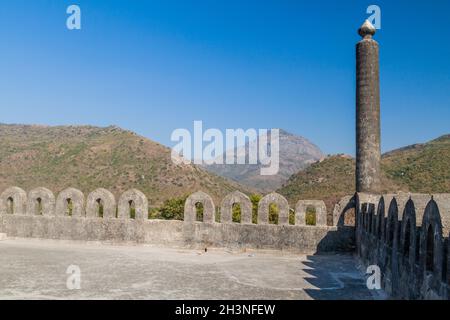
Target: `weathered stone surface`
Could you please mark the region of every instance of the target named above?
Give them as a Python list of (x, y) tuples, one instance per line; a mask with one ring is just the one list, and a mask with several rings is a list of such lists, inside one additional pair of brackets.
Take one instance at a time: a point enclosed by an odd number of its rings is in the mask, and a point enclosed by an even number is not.
[(416, 216), (414, 203), (410, 198), (406, 203), (405, 207), (403, 211), (401, 230), (400, 249), (401, 252), (406, 258), (405, 262), (412, 268), (414, 263), (414, 254), (416, 251)]
[(98, 188), (89, 194), (86, 201), (86, 216), (90, 218), (94, 218), (99, 217), (99, 202), (103, 203), (103, 218), (114, 218), (116, 215), (116, 203), (114, 195), (109, 191), (102, 188)]
[(289, 225), (289, 206), (288, 202), (284, 197), (277, 193), (270, 193), (261, 199), (258, 204), (258, 224), (269, 224), (269, 210), (270, 204), (276, 204), (278, 208), (278, 225)]
[(221, 206), (221, 223), (232, 223), (232, 213), (234, 204), (239, 204), (241, 211), (241, 223), (248, 224), (252, 224), (252, 205), (251, 201), (248, 196), (238, 191), (234, 191), (226, 196), (222, 201)]
[(377, 212), (375, 219), (375, 231), (377, 238), (381, 240), (385, 238), (385, 218), (386, 212), (385, 208), (384, 197), (380, 197), (379, 204), (378, 202), (377, 209), (376, 208)]
[(386, 240), (387, 245), (393, 248), (394, 248), (394, 245), (397, 245), (398, 233), (399, 218), (398, 213), (398, 207), (396, 198), (393, 198), (390, 203), (389, 206), (387, 219), (386, 224)]
[(72, 217), (80, 217), (85, 216), (84, 195), (80, 190), (73, 188), (67, 188), (59, 193), (56, 200), (56, 204), (55, 215), (60, 216), (64, 216), (68, 215), (68, 201), (70, 200), (72, 208), (72, 212), (71, 213)]
[(215, 206), (213, 201), (211, 197), (207, 194), (201, 191), (191, 194), (186, 200), (184, 210), (184, 222), (192, 222), (196, 221), (196, 209), (195, 205), (200, 202), (203, 206), (203, 222), (208, 223), (215, 223)]
[[(368, 216), (368, 203), (364, 203), (358, 208), (357, 215), (358, 224), (356, 232), (357, 254), (366, 265), (378, 265), (382, 273), (382, 285), (385, 291), (395, 298), (418, 299), (450, 299), (448, 268), (449, 255), (447, 250), (448, 244), (447, 231), (444, 231), (443, 221), (450, 218), (450, 194), (427, 195), (423, 194), (410, 194), (409, 198), (403, 194), (393, 195), (382, 195), (377, 206), (377, 213), (373, 220), (378, 223), (374, 228), (370, 228)], [(385, 211), (385, 203), (390, 204)]]
[(26, 192), (22, 189), (18, 187), (11, 187), (2, 192), (0, 196), (0, 214), (7, 214), (9, 209), (8, 201), (12, 198), (12, 205), (13, 213), (21, 215), (26, 213), (27, 200), (27, 196)]
[[(50, 216), (54, 215), (55, 205), (55, 197), (52, 191), (43, 187), (39, 187), (29, 191), (27, 198), (27, 214), (34, 215), (39, 215)], [(39, 213), (39, 208), (42, 210)]]
[[(315, 252), (348, 251), (354, 247), (354, 228), (341, 228), (321, 226), (307, 227), (288, 225), (288, 202), (279, 194), (271, 194), (262, 199), (259, 208), (268, 221), (268, 208), (271, 203), (277, 204), (280, 212), (280, 225), (251, 224), (251, 203), (247, 197), (239, 193), (232, 193), (222, 207), (231, 211), (232, 203), (240, 201), (243, 212), (243, 220), (250, 223), (214, 223), (215, 207), (210, 196), (202, 192), (193, 193), (186, 201), (186, 221), (149, 220), (142, 214), (148, 210), (145, 196), (137, 190), (129, 190), (122, 195), (119, 201), (119, 210), (121, 219), (113, 219), (116, 208), (113, 195), (105, 189), (98, 189), (87, 196), (87, 215), (82, 214), (83, 194), (78, 190), (69, 187), (58, 195), (56, 215), (37, 215), (27, 213), (25, 208), (24, 214), (1, 214), (0, 219), (0, 233), (7, 233), (11, 238), (24, 237), (69, 240), (125, 242), (159, 244), (187, 247), (213, 247), (279, 249), (300, 252)], [(204, 216), (209, 223), (199, 223), (195, 221), (195, 205), (198, 201), (204, 205)], [(51, 198), (51, 194), (42, 187), (30, 193), (32, 199), (39, 197)], [(12, 195), (28, 198), (24, 190), (13, 188), (2, 195), (7, 198)], [(128, 219), (130, 200), (135, 201), (136, 219)], [(67, 199), (72, 199), (72, 216), (65, 215)], [(104, 219), (98, 217), (98, 198), (103, 201), (103, 211)], [(30, 206), (31, 211), (35, 210)]]
[(135, 219), (140, 220), (147, 219), (148, 215), (148, 201), (146, 196), (140, 191), (136, 189), (132, 189), (123, 193), (119, 199), (118, 206), (118, 218), (126, 219), (130, 219), (130, 202), (134, 202), (135, 214)]
[(356, 191), (361, 192), (378, 193), (381, 189), (381, 170), (380, 163), (381, 159), (380, 140), (380, 104), (379, 81), (379, 56), (378, 43), (371, 38), (374, 33), (374, 28), (367, 20), (360, 29), (359, 32), (363, 39), (356, 45)]
[[(0, 214), (0, 233), (7, 233), (10, 238), (26, 237), (71, 240), (146, 243), (194, 248), (217, 247), (291, 250), (299, 252), (323, 252), (352, 250), (356, 234), (357, 253), (364, 263), (378, 265), (382, 273), (382, 286), (392, 297), (436, 299), (448, 299), (448, 255), (444, 249), (448, 247), (448, 234), (444, 221), (449, 221), (450, 194), (425, 195), (417, 194), (397, 194), (378, 195), (358, 193), (355, 198), (357, 228), (341, 226), (334, 227), (287, 225), (220, 223), (195, 223), (195, 203), (202, 202), (206, 218), (213, 222), (215, 210), (211, 197), (201, 191), (191, 195), (185, 209), (191, 217), (191, 221), (148, 220), (137, 212), (138, 221), (126, 218), (129, 208), (129, 200), (134, 199), (137, 211), (145, 206), (145, 197), (136, 190), (129, 190), (122, 195), (119, 206), (123, 206), (120, 216), (125, 219), (98, 219), (94, 214), (68, 217), (60, 214), (35, 215), (36, 210), (30, 205), (26, 214)], [(99, 189), (88, 196), (90, 203), (95, 203), (94, 213), (98, 211), (96, 199), (103, 199), (105, 217), (111, 217), (116, 208), (114, 198), (108, 190)], [(276, 194), (270, 194), (260, 201), (259, 212), (268, 219), (268, 210), (271, 203), (277, 204), (283, 218), (283, 211), (287, 223), (289, 209), (286, 199)], [(29, 199), (52, 199), (51, 192), (42, 187), (29, 192)], [(64, 203), (68, 197), (83, 199), (82, 193), (69, 190), (58, 195), (58, 203)], [(3, 199), (18, 195), (23, 199), (27, 199), (26, 192), (17, 188), (12, 188), (2, 194)], [(221, 206), (231, 211), (232, 203), (245, 198), (237, 192), (228, 197), (226, 204)], [(319, 202), (302, 201), (298, 206), (319, 205)]]
[[(338, 226), (342, 226), (346, 225), (346, 216), (349, 210), (353, 209), (353, 213), (356, 205), (356, 200), (355, 195), (351, 195), (353, 196), (346, 196), (342, 198), (341, 199), (335, 206), (333, 210), (333, 225)], [(356, 217), (353, 217), (354, 220), (352, 225), (355, 226), (355, 223)]]
[(450, 230), (450, 194), (431, 194), (432, 198), (436, 203), (439, 209), (441, 219), (443, 234), (447, 234)]
[(381, 195), (370, 193), (358, 192), (356, 195), (356, 199), (355, 199), (357, 207), (358, 205), (360, 210), (361, 210), (361, 205), (365, 203), (370, 203), (374, 204), (378, 203), (380, 196)]
[[(434, 200), (430, 200), (426, 207), (422, 222), (420, 244), (420, 265), (419, 272), (423, 272), (423, 289), (425, 292), (431, 289), (439, 290), (439, 283), (442, 279), (442, 271), (444, 257), (443, 250), (443, 242), (444, 240), (442, 227), (441, 216), (437, 204)], [(433, 256), (428, 255), (431, 251)], [(431, 238), (431, 242), (430, 244), (429, 238)], [(430, 272), (433, 276), (430, 277)]]
[(114, 243), (142, 243), (191, 248), (220, 247), (239, 249), (275, 249), (306, 253), (346, 251), (351, 251), (354, 245), (353, 240), (354, 228), (316, 227), (265, 224), (211, 223), (186, 222), (175, 220), (148, 220), (138, 221), (131, 219), (106, 219), (77, 217), (17, 215), (2, 215), (0, 227), (0, 233), (7, 233), (9, 237), (53, 239), (85, 241), (104, 241)]
[(296, 205), (295, 214), (295, 225), (306, 225), (306, 211), (308, 207), (314, 207), (316, 212), (316, 226), (327, 226), (327, 212), (325, 203), (321, 200), (299, 200)]
[[(267, 251), (216, 249), (203, 253), (195, 249), (170, 248), (165, 245), (151, 246), (140, 246), (124, 244), (117, 246), (101, 243), (68, 242), (64, 243), (45, 240), (21, 239), (1, 242), (0, 267), (1, 280), (0, 299), (15, 300), (31, 299), (106, 300), (130, 299), (137, 300), (160, 299), (178, 299), (181, 307), (183, 300), (210, 299), (224, 300), (307, 299), (373, 299), (372, 292), (366, 286), (364, 276), (357, 268), (354, 257), (348, 254), (330, 255), (307, 255), (287, 252)], [(81, 269), (81, 290), (66, 290), (66, 283), (68, 263), (76, 263)], [(203, 318), (192, 316), (179, 316), (180, 319)], [(214, 318), (214, 313), (210, 311), (205, 319)], [(156, 319), (178, 318), (170, 316), (166, 317), (151, 317)], [(241, 319), (249, 319), (258, 317), (237, 317), (232, 318)], [(26, 272), (27, 265), (33, 272)], [(140, 271), (131, 273), (130, 269)]]

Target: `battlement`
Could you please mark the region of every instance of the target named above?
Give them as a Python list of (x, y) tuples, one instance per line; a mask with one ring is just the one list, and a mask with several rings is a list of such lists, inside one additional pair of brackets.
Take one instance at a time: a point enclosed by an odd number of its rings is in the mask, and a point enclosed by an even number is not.
[[(448, 299), (450, 295), (450, 250), (449, 246), (450, 220), (450, 194), (386, 194), (382, 195), (362, 193), (342, 198), (336, 205), (333, 212), (333, 225), (327, 225), (327, 210), (322, 200), (299, 200), (295, 207), (295, 223), (290, 225), (289, 218), (290, 207), (286, 199), (277, 193), (271, 193), (263, 197), (258, 204), (257, 223), (253, 223), (251, 201), (245, 194), (235, 191), (224, 197), (218, 211), (212, 198), (206, 193), (199, 191), (192, 194), (185, 200), (184, 221), (148, 219), (148, 201), (143, 193), (135, 189), (124, 192), (117, 201), (112, 193), (102, 188), (97, 189), (85, 196), (81, 191), (71, 188), (62, 191), (56, 196), (47, 188), (37, 188), (27, 192), (17, 187), (11, 187), (0, 194), (0, 233), (5, 233), (10, 237), (25, 237), (51, 239), (151, 244), (193, 248), (222, 247), (237, 249), (273, 249), (307, 253), (338, 251), (353, 251), (356, 243), (356, 253), (366, 265), (376, 265), (380, 267), (382, 288), (393, 297), (408, 298), (439, 298)], [(316, 225), (305, 225), (307, 207), (314, 207), (316, 212)], [(269, 224), (269, 208), (274, 203), (278, 208), (278, 224)], [(233, 222), (232, 213), (234, 204), (240, 204), (241, 216), (240, 222)], [(197, 221), (197, 203), (203, 206), (203, 221)], [(347, 217), (353, 210), (355, 214), (353, 221), (356, 227), (349, 225)]]
[(357, 254), (366, 265), (376, 265), (380, 267), (382, 277), (381, 282), (384, 289), (393, 297), (411, 299), (450, 299), (450, 250), (449, 246), (450, 218), (450, 194), (398, 194), (374, 195), (361, 193), (356, 195), (356, 232)]
[[(143, 193), (135, 189), (128, 190), (120, 196), (117, 203), (113, 194), (108, 190), (101, 188), (92, 191), (86, 198), (80, 190), (69, 188), (62, 191), (55, 197), (52, 191), (41, 187), (26, 192), (18, 187), (10, 187), (0, 195), (0, 232), (5, 232), (10, 237), (28, 237), (52, 239), (124, 242), (130, 242), (195, 247), (212, 246), (216, 247), (278, 249), (306, 252), (352, 250), (354, 246), (354, 228), (342, 226), (327, 226), (327, 211), (323, 201), (313, 200), (299, 200), (295, 208), (295, 224), (289, 224), (289, 203), (281, 194), (271, 193), (263, 197), (258, 203), (257, 224), (252, 222), (252, 203), (245, 194), (235, 191), (224, 197), (218, 211), (211, 197), (206, 193), (199, 191), (190, 195), (185, 202), (183, 221), (171, 220), (148, 219), (148, 200)], [(278, 224), (269, 224), (269, 210), (271, 203), (278, 207)], [(308, 207), (315, 208), (315, 225), (306, 225), (306, 212)], [(232, 221), (232, 213), (234, 204), (240, 204), (241, 218), (240, 224)], [(197, 211), (196, 206), (199, 202), (203, 207), (203, 221), (197, 221)], [(219, 211), (219, 222), (215, 219)]]

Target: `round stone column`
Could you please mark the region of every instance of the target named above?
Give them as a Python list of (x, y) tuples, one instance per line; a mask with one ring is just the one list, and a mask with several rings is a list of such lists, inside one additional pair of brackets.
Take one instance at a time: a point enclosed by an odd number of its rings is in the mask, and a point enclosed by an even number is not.
[(380, 142), (380, 106), (379, 83), (379, 54), (378, 43), (372, 38), (376, 30), (367, 19), (357, 32), (363, 38), (356, 46), (356, 192), (379, 193), (381, 188), (381, 172), (380, 163), (381, 159)]

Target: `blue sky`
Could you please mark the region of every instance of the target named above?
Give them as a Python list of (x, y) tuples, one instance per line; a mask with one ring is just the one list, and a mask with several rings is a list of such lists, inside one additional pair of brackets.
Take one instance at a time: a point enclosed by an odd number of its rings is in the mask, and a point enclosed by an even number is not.
[[(193, 129), (193, 120), (202, 120), (205, 128), (280, 128), (307, 137), (328, 153), (354, 153), (355, 75), (355, 45), (359, 38), (356, 31), (368, 15), (365, 10), (371, 3), (381, 7), (381, 28), (374, 38), (380, 43), (381, 75), (382, 146), (383, 151), (418, 142), (423, 142), (450, 132), (450, 1), (308, 1), (258, 0), (162, 1), (0, 0), (0, 90), (1, 122), (8, 123), (118, 125), (169, 146), (171, 132), (177, 128)], [(82, 12), (82, 30), (66, 29), (66, 8), (73, 3), (79, 5)]]

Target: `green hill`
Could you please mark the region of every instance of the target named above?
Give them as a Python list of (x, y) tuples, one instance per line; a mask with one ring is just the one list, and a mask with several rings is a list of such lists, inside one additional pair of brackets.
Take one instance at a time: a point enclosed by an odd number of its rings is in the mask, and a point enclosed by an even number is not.
[[(382, 167), (383, 175), (382, 180), (383, 192), (391, 192), (406, 191), (424, 193), (435, 193), (450, 192), (450, 135), (446, 135), (427, 143), (414, 145), (388, 152), (382, 156)], [(321, 199), (326, 202), (328, 211), (331, 211), (335, 204), (342, 196), (352, 194), (355, 189), (355, 160), (349, 156), (335, 155), (326, 158), (313, 164), (308, 168), (293, 175), (290, 178), (278, 192), (287, 197), (292, 206), (298, 199)]]
[(112, 126), (103, 128), (90, 126), (62, 126), (10, 125), (0, 124), (0, 190), (15, 185), (28, 190), (35, 187), (44, 186), (56, 193), (68, 187), (78, 188), (86, 194), (98, 187), (107, 188), (117, 196), (129, 188), (137, 188), (146, 194), (151, 206), (158, 205), (169, 198), (182, 197), (199, 189), (209, 193), (217, 201), (231, 191), (238, 189), (245, 191), (238, 184), (212, 174), (194, 165), (174, 165), (170, 157), (170, 149), (134, 133)]
[(439, 193), (450, 192), (450, 135), (446, 135), (439, 138), (423, 144), (418, 144), (392, 151), (383, 155), (382, 167), (387, 176), (403, 188), (412, 192), (429, 193)]

